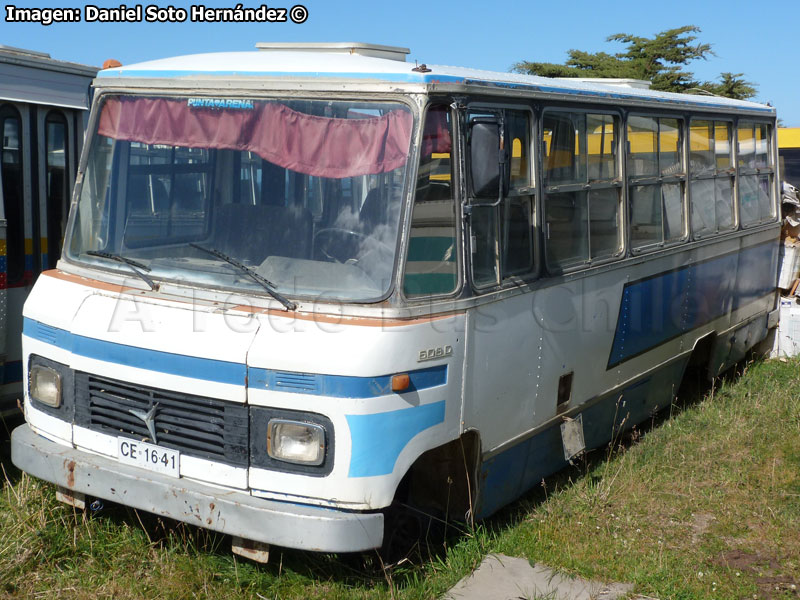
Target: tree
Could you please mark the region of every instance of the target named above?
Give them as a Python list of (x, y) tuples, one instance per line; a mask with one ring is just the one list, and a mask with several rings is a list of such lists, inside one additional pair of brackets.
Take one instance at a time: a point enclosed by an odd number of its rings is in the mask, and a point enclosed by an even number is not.
[(744, 73), (735, 73), (725, 72), (720, 75), (721, 83), (706, 82), (700, 85), (700, 88), (719, 96), (723, 96), (736, 99), (747, 99), (753, 97), (756, 93), (756, 88), (750, 83), (740, 78)]
[(743, 74), (724, 73), (720, 75), (721, 83), (695, 81), (693, 73), (683, 69), (684, 65), (699, 59), (705, 60), (714, 55), (710, 44), (694, 43), (700, 30), (697, 26), (688, 25), (683, 27), (663, 31), (650, 38), (621, 33), (610, 36), (606, 41), (626, 43), (626, 51), (612, 55), (605, 52), (590, 53), (574, 49), (568, 51), (569, 59), (563, 64), (521, 61), (512, 66), (514, 72), (554, 77), (627, 78), (651, 81), (651, 89), (674, 92), (704, 92), (740, 99), (750, 98), (755, 95), (756, 89), (752, 83), (740, 78)]

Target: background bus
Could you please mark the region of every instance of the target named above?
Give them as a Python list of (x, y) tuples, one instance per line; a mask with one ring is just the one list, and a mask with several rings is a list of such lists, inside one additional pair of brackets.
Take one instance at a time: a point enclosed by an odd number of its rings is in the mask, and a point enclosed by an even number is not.
[(778, 128), (779, 166), (782, 180), (786, 181), (796, 187), (800, 188), (800, 127), (794, 128)]
[(37, 276), (42, 270), (54, 267), (59, 257), (79, 155), (88, 114), (89, 86), (98, 69), (89, 66), (55, 60), (47, 54), (0, 45), (0, 130), (2, 134), (2, 154), (0, 178), (0, 416), (16, 409), (16, 399), (21, 396), (22, 365), (21, 358), (22, 306)]

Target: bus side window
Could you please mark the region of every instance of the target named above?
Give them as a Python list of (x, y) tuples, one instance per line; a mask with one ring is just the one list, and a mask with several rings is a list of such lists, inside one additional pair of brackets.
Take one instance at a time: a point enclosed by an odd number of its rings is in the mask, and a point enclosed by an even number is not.
[(675, 118), (632, 116), (628, 118), (627, 135), (627, 159), (630, 206), (631, 242), (633, 249), (643, 249), (662, 246), (667, 243), (683, 240), (686, 235), (683, 202), (686, 178), (682, 158), (683, 121)]
[(451, 116), (447, 105), (434, 105), (429, 108), (425, 118), (420, 159), (403, 284), (403, 293), (410, 298), (453, 293), (458, 285), (458, 274), (455, 199), (453, 187), (452, 154), (452, 129)]
[(546, 110), (543, 117), (541, 144), (544, 168), (544, 234), (548, 268), (553, 272), (599, 260), (612, 258), (622, 253), (619, 168), (617, 159), (618, 117), (608, 114)]
[(7, 251), (7, 284), (18, 283), (24, 276), (25, 268), (25, 258), (23, 160), (21, 117), (18, 111), (10, 105), (0, 106), (0, 130), (2, 134), (2, 184), (4, 199), (5, 216), (7, 221), (6, 239)]
[(692, 231), (697, 238), (734, 228), (733, 183), (735, 173), (732, 162), (731, 123), (718, 121), (699, 120), (691, 122), (690, 131), (690, 190)]
[(773, 219), (775, 215), (773, 192), (774, 167), (770, 150), (770, 143), (772, 132), (770, 125), (751, 121), (739, 121), (737, 129), (738, 150), (740, 219), (743, 226), (753, 225)]
[[(471, 243), (472, 279), (475, 286), (479, 288), (491, 286), (515, 276), (524, 276), (534, 271), (533, 232), (533, 205), (530, 152), (530, 113), (525, 110), (505, 109), (503, 113), (505, 143), (509, 151), (509, 189), (498, 206), (487, 205), (487, 201), (483, 199), (472, 208), (471, 225)], [(470, 119), (487, 115), (477, 110), (469, 115)]]

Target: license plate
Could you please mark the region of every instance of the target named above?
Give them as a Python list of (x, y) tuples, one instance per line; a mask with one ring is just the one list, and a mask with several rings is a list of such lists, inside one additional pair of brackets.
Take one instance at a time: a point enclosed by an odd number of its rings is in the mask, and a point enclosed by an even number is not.
[(179, 477), (180, 465), (180, 452), (144, 442), (118, 437), (118, 458), (120, 462), (139, 467), (174, 477)]

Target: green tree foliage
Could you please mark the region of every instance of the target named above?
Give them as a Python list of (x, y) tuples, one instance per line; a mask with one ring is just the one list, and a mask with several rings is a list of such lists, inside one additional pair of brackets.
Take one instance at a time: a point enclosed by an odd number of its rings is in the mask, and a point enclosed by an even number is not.
[(743, 73), (737, 73), (723, 72), (719, 78), (721, 83), (706, 82), (700, 85), (699, 87), (716, 95), (737, 99), (747, 99), (753, 97), (756, 93), (756, 88), (750, 83), (740, 78), (742, 77)]
[(744, 99), (755, 96), (756, 90), (753, 84), (741, 78), (742, 73), (721, 73), (719, 82), (699, 82), (694, 79), (694, 74), (682, 68), (692, 61), (700, 59), (706, 60), (714, 54), (709, 44), (696, 43), (699, 27), (689, 25), (664, 31), (650, 38), (620, 33), (608, 37), (607, 41), (625, 43), (626, 51), (611, 55), (605, 52), (590, 53), (574, 49), (568, 51), (568, 60), (563, 64), (522, 61), (513, 65), (512, 70), (516, 72), (552, 77), (629, 78), (651, 81), (651, 89), (672, 92), (704, 92), (733, 98)]

